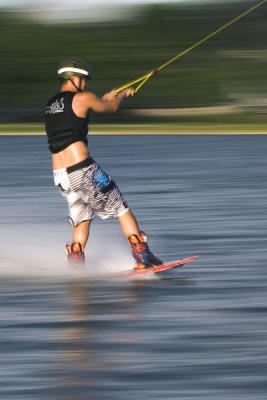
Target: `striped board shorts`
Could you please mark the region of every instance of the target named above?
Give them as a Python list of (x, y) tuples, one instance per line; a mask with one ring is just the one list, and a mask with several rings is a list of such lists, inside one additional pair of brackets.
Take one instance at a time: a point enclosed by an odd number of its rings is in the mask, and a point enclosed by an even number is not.
[(67, 202), (69, 210), (68, 220), (72, 226), (77, 226), (80, 222), (93, 219), (96, 214), (103, 219), (110, 217), (119, 217), (125, 214), (129, 209), (119, 189), (115, 183), (93, 159), (89, 158), (72, 166), (65, 168), (53, 170), (54, 180), (55, 185)]

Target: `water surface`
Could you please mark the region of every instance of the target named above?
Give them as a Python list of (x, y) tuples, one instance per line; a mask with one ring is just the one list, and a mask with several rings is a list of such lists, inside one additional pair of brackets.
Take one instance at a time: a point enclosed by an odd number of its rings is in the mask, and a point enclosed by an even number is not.
[(198, 260), (159, 278), (120, 281), (95, 278), (96, 274), (121, 271), (134, 265), (127, 242), (120, 231), (117, 220), (102, 221), (95, 218), (86, 254), (87, 260), (86, 270), (73, 270), (66, 263), (63, 251), (65, 242), (71, 238), (71, 230), (67, 225), (65, 204), (53, 186), (49, 156), (45, 137), (0, 137), (1, 172), (0, 205), (0, 279), (0, 400), (76, 399), (117, 400), (153, 399), (260, 400), (267, 397), (267, 307), (266, 303), (267, 269), (266, 245), (267, 209), (266, 171), (267, 137), (258, 135), (238, 136), (93, 136), (89, 139), (92, 155), (116, 181), (136, 216), (142, 229), (147, 232), (151, 249), (165, 261), (199, 254)]

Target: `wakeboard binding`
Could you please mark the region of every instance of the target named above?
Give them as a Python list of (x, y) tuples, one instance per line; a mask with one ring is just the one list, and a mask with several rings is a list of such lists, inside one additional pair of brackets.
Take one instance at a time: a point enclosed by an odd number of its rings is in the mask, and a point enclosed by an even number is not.
[(66, 246), (65, 251), (67, 255), (68, 261), (70, 263), (84, 263), (85, 261), (85, 257), (83, 249), (81, 244), (77, 242), (73, 242), (72, 244), (67, 243)]
[(141, 269), (148, 268), (154, 266), (161, 265), (162, 261), (153, 254), (150, 250), (147, 244), (147, 235), (142, 231), (141, 230), (140, 235), (135, 234), (131, 235), (128, 239), (130, 246), (131, 244), (132, 252), (133, 256), (136, 262), (136, 267), (134, 268), (138, 270)]

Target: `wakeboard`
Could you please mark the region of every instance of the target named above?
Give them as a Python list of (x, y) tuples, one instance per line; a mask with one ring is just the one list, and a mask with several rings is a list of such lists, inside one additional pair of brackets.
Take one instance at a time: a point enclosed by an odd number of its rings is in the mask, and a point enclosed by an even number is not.
[(200, 257), (198, 256), (194, 256), (186, 258), (175, 261), (164, 263), (160, 265), (147, 268), (143, 269), (134, 269), (123, 271), (119, 272), (121, 273), (116, 274), (116, 277), (120, 278), (124, 278), (138, 276), (144, 275), (151, 272), (156, 273), (160, 273), (160, 272), (179, 267), (181, 267), (185, 264), (193, 261)]

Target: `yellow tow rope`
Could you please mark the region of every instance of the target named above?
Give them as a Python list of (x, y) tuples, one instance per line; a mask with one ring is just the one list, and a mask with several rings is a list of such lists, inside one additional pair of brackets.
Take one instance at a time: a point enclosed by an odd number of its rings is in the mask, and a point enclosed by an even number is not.
[(267, 2), (267, 0), (263, 0), (261, 1), (245, 11), (241, 14), (228, 22), (213, 32), (209, 34), (188, 48), (181, 52), (163, 64), (144, 75), (140, 76), (140, 77), (125, 84), (115, 89), (118, 93), (126, 88), (131, 87), (138, 84), (134, 89), (133, 87), (132, 96), (145, 84), (148, 79), (158, 72), (186, 54), (192, 50), (205, 42), (220, 32), (236, 22), (256, 9), (262, 5)]

